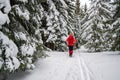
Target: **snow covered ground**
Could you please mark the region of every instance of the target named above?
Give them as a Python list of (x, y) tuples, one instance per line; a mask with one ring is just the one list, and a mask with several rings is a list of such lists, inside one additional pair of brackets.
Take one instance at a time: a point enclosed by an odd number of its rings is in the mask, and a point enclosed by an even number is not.
[(92, 53), (91, 54), (89, 53), (84, 52), (81, 50), (76, 50), (74, 53), (73, 57), (69, 57), (67, 52), (47, 52), (50, 56), (46, 58), (40, 59), (36, 62), (36, 68), (30, 71), (27, 71), (23, 73), (22, 72), (20, 73), (15, 74), (8, 79), (11, 80), (120, 80), (120, 54), (117, 54), (120, 52), (110, 52)]

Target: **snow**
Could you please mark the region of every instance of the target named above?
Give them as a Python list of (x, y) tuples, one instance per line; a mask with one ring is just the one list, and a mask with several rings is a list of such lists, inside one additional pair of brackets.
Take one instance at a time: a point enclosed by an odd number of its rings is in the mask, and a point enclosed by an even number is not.
[(90, 4), (90, 0), (80, 0), (82, 6), (86, 4), (87, 4), (89, 8)]
[(34, 69), (35, 67), (35, 65), (33, 64), (27, 64), (27, 68), (30, 69)]
[(20, 17), (21, 15), (23, 17), (27, 20), (31, 19), (30, 18), (29, 15), (30, 15), (29, 11), (26, 9), (25, 8), (24, 13), (16, 4), (15, 8), (16, 6), (16, 10)]
[(64, 0), (60, 0), (60, 1), (62, 5), (62, 7), (67, 8), (68, 7), (66, 3), (65, 4)]
[[(0, 61), (0, 69), (1, 69), (3, 62), (4, 61)], [(2, 60), (1, 57), (0, 60)]]
[[(10, 21), (7, 14), (8, 14), (11, 9), (10, 3), (9, 0), (0, 0), (0, 25), (2, 25), (6, 23), (9, 23)], [(3, 7), (3, 13), (1, 10)]]
[(15, 70), (18, 69), (19, 65), (20, 67), (20, 62), (19, 61), (16, 57), (12, 57), (12, 61), (10, 58), (7, 59), (6, 64), (7, 64), (5, 69), (7, 70), (8, 68), (10, 71), (11, 72)]
[(117, 24), (120, 24), (120, 18), (119, 18), (111, 25), (113, 26)]
[(78, 50), (74, 51), (74, 53), (73, 57), (69, 57), (68, 54), (68, 52), (54, 52), (56, 51), (49, 52), (45, 52), (50, 56), (48, 57), (39, 59), (36, 63), (36, 68), (33, 70), (28, 71), (23, 73), (19, 73), (14, 76), (12, 74), (9, 79), (10, 80), (44, 80), (119, 80), (120, 78), (119, 73), (120, 75), (120, 69), (119, 71), (120, 65), (120, 55), (117, 53), (120, 53), (120, 52), (108, 52), (92, 53), (88, 53), (85, 51), (83, 50), (86, 50), (82, 45), (82, 48)]
[[(49, 0), (48, 2), (50, 5), (50, 10), (54, 9), (53, 10), (55, 15), (59, 15), (60, 14), (58, 10), (56, 8), (53, 2), (51, 1), (53, 0)], [(50, 16), (53, 17), (55, 16)]]
[(30, 43), (32, 44), (24, 44), (20, 47), (22, 55), (26, 57), (25, 60), (21, 60), (21, 63), (26, 64), (27, 69), (33, 69), (35, 67), (34, 64), (32, 64), (33, 57), (32, 57), (34, 53), (36, 50), (35, 43)]
[(10, 21), (7, 14), (3, 14), (0, 10), (0, 25), (2, 25), (6, 23), (9, 23)]
[(28, 55), (32, 56), (32, 54), (33, 56), (35, 49), (36, 51), (35, 46), (33, 43), (32, 45), (28, 44), (23, 44), (21, 47), (21, 51), (23, 52), (21, 52), (24, 56)]
[[(0, 41), (2, 42), (1, 45), (2, 48), (6, 48), (5, 55), (6, 53), (6, 57), (10, 57), (8, 56), (14, 57), (12, 56), (16, 57), (18, 52), (18, 49), (14, 42), (11, 40), (5, 35), (1, 32), (0, 33)], [(0, 49), (0, 53), (2, 50), (3, 49)]]
[(45, 41), (47, 42), (52, 41), (52, 42), (56, 40), (57, 38), (58, 37), (54, 34), (50, 34), (47, 40)]
[(28, 0), (18, 0), (25, 3), (26, 2), (27, 4)]
[(14, 68), (15, 70), (19, 68), (20, 64), (19, 60), (17, 58), (13, 57), (12, 58), (13, 62), (15, 67)]
[(66, 36), (62, 36), (61, 40), (64, 41), (66, 41), (67, 37)]
[(120, 65), (120, 58), (119, 60), (120, 55), (114, 54), (105, 54), (99, 53), (101, 54), (89, 54), (91, 55), (87, 54), (88, 55), (82, 55), (84, 60), (88, 66), (88, 69), (89, 67), (91, 71), (95, 78), (95, 80), (119, 80), (120, 78), (119, 73), (120, 75), (119, 67), (120, 67), (119, 63)]
[(54, 27), (48, 27), (48, 29), (47, 30), (52, 32), (55, 33)]
[[(6, 69), (4, 70), (8, 69), (11, 71), (9, 72), (16, 70), (20, 65), (20, 63), (18, 59), (17, 58), (18, 49), (14, 42), (11, 40), (5, 35), (1, 32), (0, 33), (0, 39), (1, 43), (0, 54), (3, 54), (4, 48), (5, 50), (5, 54), (4, 52), (6, 60), (5, 62), (6, 66), (4, 69)], [(0, 60), (0, 69), (3, 63), (3, 59), (1, 57)]]
[(18, 32), (16, 33), (15, 31), (15, 37), (20, 40), (25, 40), (26, 41), (27, 40), (26, 36), (27, 35), (22, 32)]
[(11, 9), (10, 3), (9, 0), (0, 0), (0, 9), (4, 7), (6, 7), (4, 9), (4, 13), (7, 13), (8, 14)]

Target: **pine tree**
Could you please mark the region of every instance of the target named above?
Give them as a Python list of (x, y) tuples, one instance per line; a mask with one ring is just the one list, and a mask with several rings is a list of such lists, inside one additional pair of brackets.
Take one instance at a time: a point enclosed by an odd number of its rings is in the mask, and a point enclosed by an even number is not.
[[(14, 6), (13, 4), (12, 9), (9, 16), (10, 16), (10, 19), (11, 23), (9, 24), (10, 30), (13, 33), (11, 33), (13, 37), (12, 38), (17, 45), (18, 49), (19, 47), (19, 52), (18, 57), (20, 61), (21, 59), (21, 63), (20, 68), (24, 70), (27, 68), (32, 68), (33, 64), (32, 64), (34, 61), (34, 57), (37, 56), (38, 53), (42, 51), (42, 42), (40, 34), (40, 28), (39, 30), (41, 23), (39, 22), (41, 17), (39, 16), (43, 16), (41, 12), (39, 12), (43, 10), (41, 5), (39, 4), (40, 2), (36, 0), (36, 1), (29, 0), (29, 2), (19, 1), (21, 2), (17, 1), (13, 1), (17, 3), (18, 4)], [(37, 51), (35, 50), (38, 49)]]
[(64, 37), (66, 37), (67, 31), (66, 26), (67, 24), (68, 14), (66, 10), (67, 8), (67, 4), (63, 1), (59, 0), (55, 1), (57, 0), (49, 0), (46, 2), (44, 3), (48, 5), (45, 6), (49, 6), (46, 12), (45, 13), (45, 14), (42, 20), (42, 24), (41, 27), (42, 27), (41, 31), (43, 32), (42, 37), (44, 43), (43, 44), (49, 48), (53, 50), (58, 50), (62, 51), (66, 50), (66, 46), (67, 47), (65, 43)]
[(106, 40), (107, 42), (106, 37), (108, 35), (104, 35), (109, 33), (108, 30), (110, 29), (109, 20), (111, 20), (111, 13), (110, 6), (106, 5), (109, 4), (108, 2), (99, 0), (92, 0), (91, 2), (91, 6), (90, 11), (89, 9), (86, 16), (85, 16), (83, 21), (88, 20), (82, 25), (82, 29), (85, 31), (83, 31), (84, 33), (82, 35), (82, 39), (84, 39), (86, 43), (86, 47), (90, 49), (90, 51), (102, 51), (107, 50), (106, 46), (110, 47), (108, 43), (107, 45), (108, 41), (107, 43)]
[(82, 10), (80, 6), (82, 6), (80, 4), (80, 0), (76, 0), (76, 6), (75, 4), (76, 9), (75, 7), (75, 12), (74, 17), (75, 15), (74, 19), (74, 23), (73, 27), (74, 25), (73, 30), (74, 34), (77, 40), (77, 42), (76, 47), (79, 48), (80, 46), (81, 40), (80, 36), (81, 37), (80, 35), (81, 31), (80, 27), (81, 27), (80, 21), (82, 17)]
[[(76, 2), (74, 0), (64, 0), (65, 3), (66, 3), (67, 6), (66, 6), (66, 8), (60, 10), (64, 10), (65, 9), (65, 11), (64, 11), (65, 13), (61, 13), (65, 17), (64, 19), (65, 19), (66, 22), (66, 25), (65, 28), (66, 28), (66, 37), (69, 34), (69, 32), (73, 32), (75, 34), (74, 29), (75, 29), (75, 24), (74, 23), (75, 23), (75, 4), (74, 3)], [(61, 11), (60, 11), (61, 12)], [(65, 14), (66, 13), (66, 14)], [(76, 36), (77, 37), (77, 36)]]
[(87, 4), (85, 2), (84, 9), (85, 14), (87, 11)]
[[(44, 48), (41, 37), (40, 29), (39, 29), (41, 24), (40, 19), (41, 21), (41, 17), (43, 17), (43, 9), (39, 1), (40, 0), (34, 0), (36, 1), (30, 0), (28, 1), (30, 2), (25, 1), (25, 2), (21, 0), (22, 1), (14, 0), (10, 0), (11, 8), (11, 12), (10, 10), (8, 17), (9, 15), (9, 21), (7, 16), (4, 24), (0, 25), (1, 26), (0, 33), (1, 38), (0, 39), (0, 53), (1, 51), (0, 58), (0, 63), (3, 63), (1, 64), (0, 65), (0, 71), (2, 72), (6, 72), (7, 70), (7, 74), (13, 72), (14, 72), (17, 70), (23, 70), (30, 69), (34, 68), (34, 61), (39, 57), (37, 56), (42, 56), (44, 55), (42, 52)], [(5, 4), (5, 7), (3, 6), (0, 11), (6, 15), (6, 10), (8, 10), (10, 6), (8, 5), (6, 6)], [(4, 5), (4, 2), (0, 4), (0, 5)], [(3, 0), (6, 1), (10, 1), (8, 0)], [(1, 23), (1, 19), (0, 21)], [(8, 12), (7, 13), (8, 15)]]
[[(71, 0), (49, 0), (45, 3), (48, 4), (49, 8), (48, 6), (48, 11), (45, 13), (44, 18), (43, 17), (45, 23), (41, 23), (45, 25), (41, 25), (44, 26), (42, 30), (43, 30), (43, 37), (44, 41), (43, 41), (45, 45), (53, 50), (56, 50), (63, 51), (67, 49), (67, 46), (65, 42), (65, 37), (67, 37), (69, 31), (72, 31), (73, 26), (71, 25), (73, 25), (72, 22), (74, 18), (73, 19), (74, 15), (74, 6), (72, 2), (75, 2)], [(45, 31), (47, 32), (44, 32)]]
[(118, 0), (114, 0), (114, 2), (113, 3), (115, 8), (113, 10), (114, 14), (113, 17), (112, 30), (113, 35), (112, 33), (111, 37), (112, 35), (112, 43), (111, 41), (112, 45), (112, 49), (110, 50), (115, 50), (116, 52), (116, 50), (120, 51), (120, 1)]
[(0, 3), (0, 7), (1, 5), (0, 10), (0, 73), (1, 73), (3, 78), (6, 79), (9, 72), (15, 71), (19, 67), (20, 63), (17, 57), (18, 49), (16, 45), (6, 34), (6, 33), (3, 32), (5, 31), (9, 31), (9, 29), (8, 29), (3, 25), (11, 23), (10, 22), (8, 15), (9, 11), (10, 13), (11, 7), (9, 1), (10, 0), (1, 0)]

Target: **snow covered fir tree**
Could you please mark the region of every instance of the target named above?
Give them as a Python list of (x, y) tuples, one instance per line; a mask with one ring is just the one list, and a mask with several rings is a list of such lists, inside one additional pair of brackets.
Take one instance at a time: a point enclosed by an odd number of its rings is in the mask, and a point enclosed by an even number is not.
[(86, 5), (81, 5), (80, 0), (0, 0), (0, 75), (1, 75), (5, 78), (8, 74), (13, 73), (17, 71), (24, 71), (28, 69), (32, 69), (35, 67), (34, 62), (40, 57), (45, 56), (47, 55), (43, 52), (47, 50), (62, 51), (66, 51), (68, 46), (67, 45), (65, 41), (67, 36), (69, 35), (69, 32), (73, 32), (77, 40), (77, 44), (75, 46), (76, 49), (82, 47), (80, 46), (84, 46), (89, 49), (88, 50), (92, 52), (96, 51), (100, 52), (101, 51), (120, 51), (120, 1), (118, 0), (90, 0), (91, 4), (90, 3), (90, 8), (85, 4)]
[[(91, 7), (88, 11), (86, 17), (87, 15), (87, 21), (85, 21), (85, 22), (82, 26), (83, 29), (84, 27), (83, 37), (85, 40), (86, 42), (87, 40), (86, 45), (91, 51), (99, 51), (103, 50), (102, 51), (105, 49), (106, 51), (106, 48), (109, 48), (109, 43), (107, 42), (108, 40), (106, 42), (107, 37), (106, 37), (108, 33), (109, 35), (109, 30), (107, 29), (110, 29), (110, 24), (109, 26), (108, 21), (112, 19), (112, 15), (111, 14), (112, 12), (110, 10), (110, 6), (108, 6), (109, 2), (110, 1), (107, 1), (103, 0), (105, 1), (99, 0), (92, 0), (91, 3)], [(85, 32), (87, 33), (84, 33)]]
[(113, 10), (114, 14), (113, 15), (112, 30), (113, 33), (112, 38), (112, 50), (120, 50), (120, 1), (119, 0), (115, 0), (112, 4), (114, 5)]
[[(91, 51), (100, 51), (115, 50), (115, 46), (113, 49), (113, 44), (116, 45), (113, 43), (117, 41), (114, 38), (116, 35), (118, 39), (119, 31), (118, 33), (117, 31), (118, 34), (115, 34), (113, 30), (115, 29), (115, 30), (117, 29), (118, 31), (119, 27), (119, 24), (116, 29), (115, 28), (115, 26), (112, 26), (113, 20), (113, 16), (114, 14), (111, 8), (112, 8), (113, 5), (112, 5), (110, 0), (91, 0), (91, 7), (87, 12), (87, 13), (83, 19), (82, 29), (84, 30), (82, 34), (82, 39), (86, 42), (85, 46), (90, 49), (88, 50)], [(117, 43), (119, 46), (118, 40)]]

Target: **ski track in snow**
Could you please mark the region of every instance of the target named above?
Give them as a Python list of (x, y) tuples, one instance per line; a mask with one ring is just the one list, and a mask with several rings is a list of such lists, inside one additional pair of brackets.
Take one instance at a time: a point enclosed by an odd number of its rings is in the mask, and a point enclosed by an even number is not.
[(93, 73), (92, 73), (84, 61), (84, 60), (81, 56), (79, 59), (80, 69), (81, 67), (81, 74), (82, 78), (80, 79), (85, 80), (95, 80), (94, 77)]
[[(85, 63), (83, 58), (79, 55), (79, 53), (77, 53), (78, 55), (77, 54), (75, 58), (73, 58), (73, 59), (70, 70), (69, 71), (67, 75), (65, 80), (95, 80), (93, 76), (94, 76), (92, 72), (90, 71), (88, 67)], [(73, 66), (75, 67), (72, 67)]]

